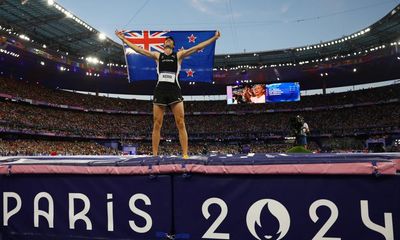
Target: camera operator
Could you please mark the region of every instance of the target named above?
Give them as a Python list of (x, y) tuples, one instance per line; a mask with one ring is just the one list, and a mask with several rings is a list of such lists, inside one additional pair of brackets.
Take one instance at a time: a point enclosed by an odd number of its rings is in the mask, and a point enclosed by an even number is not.
[(296, 136), (296, 144), (299, 146), (303, 146), (306, 150), (307, 148), (307, 136), (309, 133), (310, 132), (308, 124), (305, 122), (303, 117), (299, 115), (297, 115), (297, 116), (291, 119), (290, 120), (290, 125), (292, 133)]
[(297, 137), (297, 141), (298, 145), (304, 146), (305, 149), (307, 149), (307, 136), (309, 133), (310, 132), (308, 124), (307, 124), (301, 116), (296, 116), (302, 119), (301, 120), (302, 124), (301, 129), (298, 136)]

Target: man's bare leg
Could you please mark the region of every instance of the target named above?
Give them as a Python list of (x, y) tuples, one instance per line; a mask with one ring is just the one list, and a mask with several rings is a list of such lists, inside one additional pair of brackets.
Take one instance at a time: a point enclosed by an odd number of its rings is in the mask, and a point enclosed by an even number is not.
[(188, 156), (188, 136), (185, 125), (184, 112), (184, 106), (183, 102), (179, 102), (179, 103), (174, 104), (170, 107), (174, 115), (176, 125), (178, 129), (179, 133), (179, 139), (182, 149), (182, 156), (185, 158), (189, 157)]
[(154, 156), (156, 156), (158, 155), (158, 151), (160, 139), (160, 134), (163, 121), (164, 111), (165, 113), (165, 108), (166, 107), (154, 104), (153, 105), (153, 123), (152, 142), (152, 151)]

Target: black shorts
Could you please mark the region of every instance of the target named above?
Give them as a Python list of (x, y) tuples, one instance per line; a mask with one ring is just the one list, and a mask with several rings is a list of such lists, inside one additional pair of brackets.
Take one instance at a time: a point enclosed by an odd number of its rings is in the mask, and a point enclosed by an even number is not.
[(167, 84), (161, 84), (163, 85), (158, 84), (155, 89), (154, 94), (153, 100), (153, 104), (164, 106), (169, 106), (175, 103), (182, 102), (183, 100), (182, 93), (181, 95), (181, 90), (177, 85), (173, 84), (165, 83)]

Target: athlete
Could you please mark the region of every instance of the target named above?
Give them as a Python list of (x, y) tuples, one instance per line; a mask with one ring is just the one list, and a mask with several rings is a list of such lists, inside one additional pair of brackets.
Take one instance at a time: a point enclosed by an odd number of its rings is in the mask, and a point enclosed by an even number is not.
[(254, 96), (253, 96), (250, 98), (252, 103), (265, 103), (265, 90), (263, 85), (262, 84), (258, 84), (253, 87)]
[(120, 31), (116, 31), (115, 34), (126, 44), (136, 52), (155, 60), (157, 64), (158, 76), (158, 81), (154, 92), (153, 105), (153, 121), (152, 144), (152, 151), (154, 156), (158, 156), (158, 150), (160, 139), (160, 133), (163, 121), (163, 117), (167, 106), (170, 107), (173, 113), (179, 133), (179, 139), (182, 150), (182, 155), (184, 159), (188, 159), (188, 136), (185, 125), (184, 114), (184, 108), (183, 99), (179, 82), (179, 75), (180, 69), (183, 59), (203, 49), (217, 40), (220, 36), (220, 32), (216, 31), (215, 35), (211, 38), (191, 48), (182, 50), (177, 52), (174, 52), (175, 43), (173, 37), (166, 37), (164, 43), (164, 53), (153, 51), (149, 51), (129, 42), (124, 38), (124, 34)]

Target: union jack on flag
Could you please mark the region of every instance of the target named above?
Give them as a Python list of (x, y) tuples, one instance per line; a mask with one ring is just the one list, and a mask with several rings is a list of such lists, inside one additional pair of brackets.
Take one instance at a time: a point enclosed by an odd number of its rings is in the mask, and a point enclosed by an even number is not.
[[(142, 30), (140, 31), (127, 31), (123, 32), (125, 39), (131, 43), (139, 46), (148, 51), (153, 51), (164, 52), (164, 44), (165, 38), (169, 36), (173, 38), (175, 43), (175, 47), (174, 51), (179, 51), (183, 49), (188, 49), (214, 36), (216, 31), (154, 31)], [(183, 81), (191, 81), (212, 82), (212, 72), (214, 60), (215, 46), (215, 42), (200, 51), (183, 60), (181, 67), (181, 71), (178, 78)], [(128, 68), (129, 82), (137, 81), (152, 80), (157, 80), (157, 69), (156, 62), (152, 59), (138, 54), (132, 49), (128, 45), (124, 44), (125, 55)]]
[(165, 39), (168, 35), (165, 35), (169, 32), (167, 31), (132, 31), (128, 32), (124, 32), (125, 39), (129, 41), (131, 43), (139, 46), (146, 50), (150, 51), (154, 51), (164, 52), (164, 48), (163, 46)]

